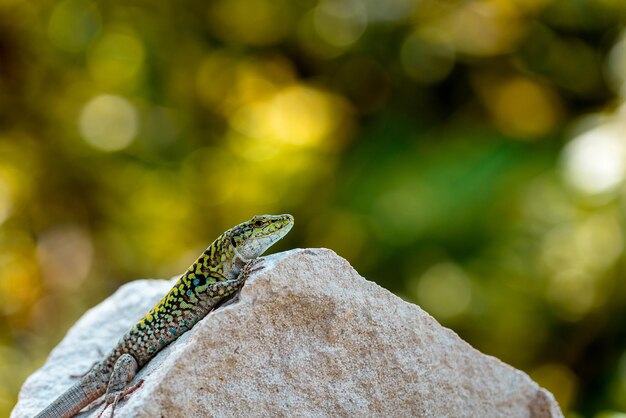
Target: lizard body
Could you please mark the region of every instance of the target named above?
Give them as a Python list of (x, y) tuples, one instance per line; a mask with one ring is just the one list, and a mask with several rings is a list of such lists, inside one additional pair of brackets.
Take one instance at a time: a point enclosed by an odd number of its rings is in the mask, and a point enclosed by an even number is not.
[(289, 215), (260, 215), (234, 227), (219, 236), (186, 271), (158, 304), (153, 308), (126, 333), (111, 352), (91, 369), (74, 385), (38, 414), (36, 418), (64, 418), (73, 416), (86, 406), (106, 393), (105, 408), (112, 403), (112, 415), (117, 403), (140, 386), (141, 380), (131, 387), (129, 385), (137, 371), (142, 367), (164, 347), (192, 327), (227, 297), (240, 289), (258, 261), (258, 257), (277, 241), (287, 234), (293, 225), (293, 217)]

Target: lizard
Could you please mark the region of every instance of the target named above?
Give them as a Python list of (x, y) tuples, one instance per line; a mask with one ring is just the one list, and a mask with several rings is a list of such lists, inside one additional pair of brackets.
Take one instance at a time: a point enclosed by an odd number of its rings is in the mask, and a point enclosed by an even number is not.
[(109, 354), (96, 364), (76, 383), (38, 414), (35, 418), (69, 418), (103, 395), (105, 405), (99, 416), (111, 405), (111, 417), (114, 413), (116, 404), (141, 386), (143, 379), (130, 386), (137, 371), (145, 365), (162, 349), (192, 327), (228, 297), (241, 288), (251, 273), (259, 269), (260, 256), (271, 246), (287, 234), (295, 223), (292, 214), (279, 215), (259, 215), (228, 230), (218, 237), (199, 257), (178, 280), (167, 294), (148, 313), (126, 332)]

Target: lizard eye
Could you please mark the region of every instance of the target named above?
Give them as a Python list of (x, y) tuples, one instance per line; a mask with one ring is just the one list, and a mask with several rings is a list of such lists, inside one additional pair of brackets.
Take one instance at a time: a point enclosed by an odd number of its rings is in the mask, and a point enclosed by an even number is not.
[(260, 227), (263, 225), (263, 221), (259, 220), (257, 220), (254, 224), (255, 226)]

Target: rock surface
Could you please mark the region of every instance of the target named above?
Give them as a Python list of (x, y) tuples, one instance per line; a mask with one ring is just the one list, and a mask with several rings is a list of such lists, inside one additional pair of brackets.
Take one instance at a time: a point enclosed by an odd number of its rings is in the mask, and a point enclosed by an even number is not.
[[(562, 413), (551, 394), (537, 385), (526, 374), (476, 350), (415, 305), (405, 302), (379, 286), (360, 277), (343, 258), (326, 249), (305, 249), (276, 254), (265, 258), (265, 268), (249, 279), (236, 302), (215, 311), (159, 354), (138, 374), (146, 383), (116, 408), (116, 417), (343, 416), (497, 417), (561, 417)], [(116, 343), (117, 339), (169, 290), (172, 280), (140, 280), (125, 285), (109, 298), (85, 314), (52, 352), (45, 365), (25, 382), (11, 417), (31, 417), (72, 384), (69, 375), (83, 373)], [(79, 416), (95, 417), (100, 409), (95, 407)]]

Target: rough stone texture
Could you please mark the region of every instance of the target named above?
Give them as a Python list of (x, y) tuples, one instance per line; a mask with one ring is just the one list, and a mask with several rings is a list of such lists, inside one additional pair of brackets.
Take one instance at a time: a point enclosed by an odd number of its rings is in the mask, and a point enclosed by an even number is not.
[[(481, 354), (418, 307), (403, 301), (379, 286), (360, 277), (343, 258), (326, 249), (306, 249), (271, 255), (264, 260), (265, 269), (255, 274), (243, 288), (238, 301), (215, 311), (163, 351), (141, 371), (139, 377), (145, 379), (144, 385), (117, 408), (115, 417), (340, 416), (503, 417), (561, 417), (562, 413), (552, 395), (540, 387), (525, 374), (492, 357)], [(85, 314), (52, 352), (46, 364), (26, 381), (11, 417), (31, 417), (72, 383), (69, 375), (85, 372), (100, 356), (98, 351), (107, 352), (122, 334), (170, 288), (172, 280), (141, 280), (124, 285), (112, 296)], [(99, 407), (79, 415), (96, 417)]]

